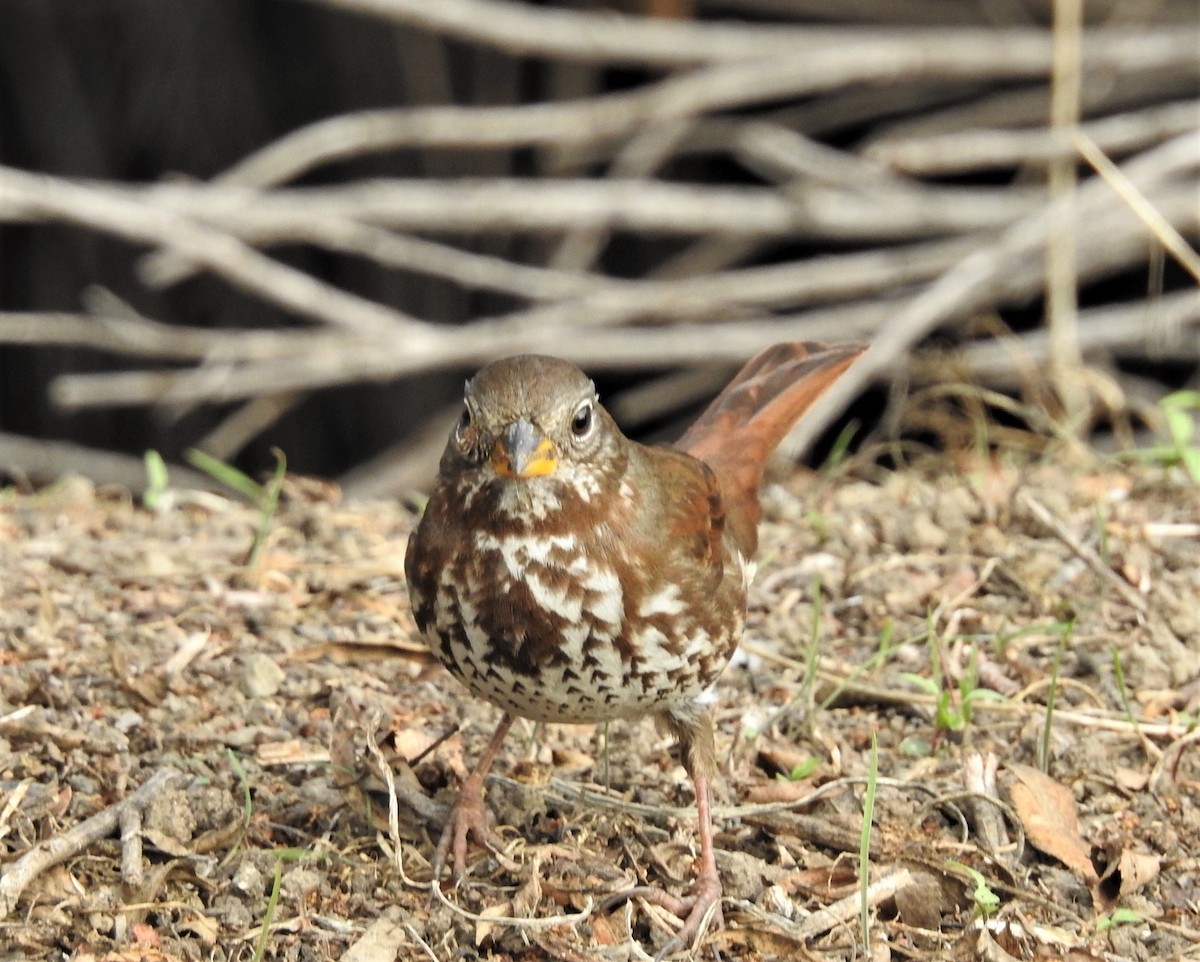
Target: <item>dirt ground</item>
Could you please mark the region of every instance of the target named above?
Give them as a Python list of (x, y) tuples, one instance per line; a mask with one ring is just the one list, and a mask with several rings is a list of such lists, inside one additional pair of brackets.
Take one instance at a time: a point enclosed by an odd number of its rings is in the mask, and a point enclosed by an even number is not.
[[(140, 960), (435, 960), (644, 959), (669, 939), (673, 919), (639, 901), (598, 910), (604, 896), (645, 880), (682, 894), (692, 877), (696, 830), (690, 785), (668, 744), (649, 723), (515, 729), (487, 788), (504, 852), (474, 851), (468, 879), (432, 897), (428, 863), (444, 807), (497, 717), (424, 657), (410, 618), (401, 564), (412, 515), (395, 503), (343, 506), (326, 487), (290, 483), (259, 564), (243, 565), (260, 515), (216, 496), (175, 493), (155, 511), (75, 478), (38, 493), (0, 494), (0, 958)], [(714, 789), (725, 928), (706, 939), (722, 959), (1200, 959), (1200, 486), (1164, 469), (1042, 464), (777, 477), (764, 493), (767, 514), (745, 645), (712, 696), (724, 769)], [(859, 870), (864, 807), (873, 801), (867, 890)], [(867, 791), (875, 744), (879, 777)]]

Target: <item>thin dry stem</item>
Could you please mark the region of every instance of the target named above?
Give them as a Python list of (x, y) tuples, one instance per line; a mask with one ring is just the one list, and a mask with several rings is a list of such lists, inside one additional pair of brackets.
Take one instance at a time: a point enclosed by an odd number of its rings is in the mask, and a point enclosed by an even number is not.
[[(1077, 212), (1075, 208), (1077, 181), (1074, 157), (1069, 154), (1055, 158), (1049, 165), (1049, 191), (1051, 202), (1062, 206), (1062, 214), (1051, 226), (1046, 247), (1046, 322), (1049, 330), (1050, 370), (1069, 425), (1080, 431), (1085, 427), (1088, 399), (1078, 335), (1077, 267), (1076, 262)], [(1054, 0), (1054, 32), (1055, 38), (1051, 91), (1050, 132), (1065, 143), (1080, 121), (1080, 92), (1082, 80), (1082, 48), (1083, 0)]]
[(1144, 221), (1164, 248), (1169, 251), (1196, 281), (1200, 284), (1200, 256), (1136, 185), (1123, 173), (1083, 131), (1074, 131), (1073, 138), (1075, 146), (1083, 157), (1139, 217)]

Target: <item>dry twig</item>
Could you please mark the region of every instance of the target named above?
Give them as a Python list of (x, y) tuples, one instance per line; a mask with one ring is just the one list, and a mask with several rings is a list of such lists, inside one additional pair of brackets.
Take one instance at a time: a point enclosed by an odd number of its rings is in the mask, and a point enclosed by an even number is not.
[(24, 890), (42, 873), (85, 850), (88, 846), (112, 833), (121, 823), (128, 810), (144, 810), (151, 801), (182, 774), (173, 768), (160, 768), (141, 787), (121, 801), (109, 806), (65, 833), (37, 845), (8, 867), (0, 879), (0, 919), (5, 918), (16, 906)]

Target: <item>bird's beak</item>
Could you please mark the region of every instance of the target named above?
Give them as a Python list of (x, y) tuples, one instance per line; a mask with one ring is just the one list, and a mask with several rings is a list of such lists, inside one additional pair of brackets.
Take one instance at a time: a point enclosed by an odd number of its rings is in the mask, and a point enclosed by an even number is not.
[(528, 420), (519, 419), (506, 427), (492, 449), (491, 462), (496, 473), (503, 477), (528, 478), (548, 476), (557, 469), (557, 450), (553, 442)]

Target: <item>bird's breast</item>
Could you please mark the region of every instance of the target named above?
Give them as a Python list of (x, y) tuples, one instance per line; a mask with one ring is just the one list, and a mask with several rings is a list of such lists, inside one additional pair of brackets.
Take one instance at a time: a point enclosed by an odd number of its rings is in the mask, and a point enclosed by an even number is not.
[(430, 603), (417, 606), (428, 643), (443, 663), (475, 693), (511, 713), (543, 721), (595, 722), (658, 711), (677, 701), (694, 698), (715, 679), (736, 646), (744, 610), (744, 575), (740, 566), (717, 579), (659, 565), (647, 566), (622, 553), (620, 544), (601, 525), (569, 531), (478, 531), (464, 539), (470, 549), (445, 553), (434, 579), (425, 588)]

